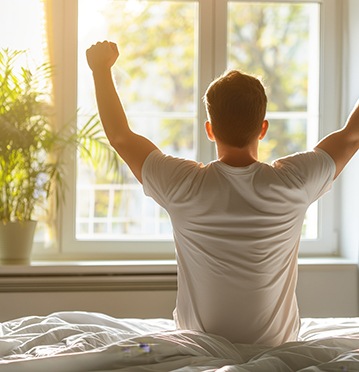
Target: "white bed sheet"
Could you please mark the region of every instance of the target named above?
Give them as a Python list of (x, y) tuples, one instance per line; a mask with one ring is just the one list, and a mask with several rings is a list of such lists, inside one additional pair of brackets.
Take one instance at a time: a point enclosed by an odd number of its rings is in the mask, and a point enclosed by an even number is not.
[(267, 372), (294, 371), (359, 371), (359, 318), (303, 319), (300, 335), (300, 341), (287, 343), (278, 347), (269, 347), (254, 345), (233, 344), (221, 337), (193, 331), (176, 331), (173, 321), (166, 319), (118, 319), (97, 313), (79, 312), (60, 312), (45, 316), (31, 316), (0, 323), (0, 372), (27, 371), (47, 372), (66, 371), (130, 371), (135, 372), (148, 371), (171, 371), (184, 372), (191, 371), (224, 372), (263, 371)]

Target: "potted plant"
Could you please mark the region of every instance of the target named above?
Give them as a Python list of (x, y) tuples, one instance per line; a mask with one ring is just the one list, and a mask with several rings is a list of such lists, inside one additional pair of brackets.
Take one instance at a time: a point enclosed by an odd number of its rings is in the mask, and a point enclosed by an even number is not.
[[(56, 131), (51, 124), (53, 116), (50, 104), (49, 95), (43, 87), (43, 82), (51, 76), (51, 67), (47, 64), (37, 67), (32, 71), (25, 67), (16, 67), (17, 58), (25, 51), (13, 51), (6, 49), (0, 51), (0, 263), (21, 264), (27, 264), (29, 260), (36, 223), (35, 215), (41, 209), (46, 210), (49, 198), (54, 197), (58, 203), (63, 200), (65, 180), (64, 154), (69, 152), (70, 147), (80, 149), (80, 155), (96, 163), (96, 158), (91, 158), (89, 148), (98, 150), (90, 152), (97, 154), (97, 158), (105, 155), (112, 165), (117, 166), (118, 158), (108, 144), (99, 126), (97, 116), (92, 116), (79, 132), (70, 129), (70, 125)], [(24, 252), (20, 251), (22, 240), (26, 240)]]

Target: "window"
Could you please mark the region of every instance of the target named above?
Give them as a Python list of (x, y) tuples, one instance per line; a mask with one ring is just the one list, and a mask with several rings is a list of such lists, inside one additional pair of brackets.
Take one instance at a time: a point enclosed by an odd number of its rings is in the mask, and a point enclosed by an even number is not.
[[(335, 0), (299, 1), (153, 0), (65, 0), (55, 3), (44, 13), (51, 30), (53, 59), (57, 72), (57, 93), (58, 119), (65, 123), (77, 116), (77, 124), (80, 128), (96, 110), (91, 73), (85, 60), (85, 50), (98, 40), (110, 39), (119, 45), (120, 57), (114, 69), (116, 83), (131, 125), (137, 131), (151, 138), (165, 152), (206, 162), (213, 160), (215, 156), (213, 145), (207, 141), (203, 128), (206, 117), (201, 98), (209, 83), (227, 68), (238, 68), (261, 76), (267, 88), (269, 103), (267, 117), (271, 124), (269, 136), (261, 145), (262, 161), (270, 161), (274, 158), (310, 148), (326, 133), (336, 128), (338, 113), (334, 104), (337, 90), (323, 87), (335, 88), (337, 39), (333, 35), (340, 25), (337, 9), (339, 2)], [(69, 159), (69, 187), (65, 205), (59, 218), (59, 244), (44, 248), (40, 243), (37, 251), (40, 257), (85, 258), (173, 258), (173, 249), (170, 220), (166, 213), (151, 200), (143, 195), (142, 189), (124, 164), (116, 175), (99, 169), (93, 169), (79, 160)], [(301, 248), (303, 254), (329, 254), (335, 251), (335, 223), (332, 212), (336, 194), (332, 193), (309, 209), (303, 229)]]

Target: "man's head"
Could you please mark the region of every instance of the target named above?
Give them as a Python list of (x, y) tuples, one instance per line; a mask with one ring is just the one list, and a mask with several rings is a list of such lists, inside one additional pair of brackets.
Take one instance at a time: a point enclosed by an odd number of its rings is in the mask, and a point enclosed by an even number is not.
[(208, 118), (212, 126), (213, 133), (216, 139), (228, 145), (238, 147), (245, 147), (260, 136), (266, 112), (267, 99), (263, 85), (257, 78), (240, 72), (236, 70), (231, 70), (218, 78), (211, 83), (206, 92), (204, 98), (204, 102), (206, 107)]

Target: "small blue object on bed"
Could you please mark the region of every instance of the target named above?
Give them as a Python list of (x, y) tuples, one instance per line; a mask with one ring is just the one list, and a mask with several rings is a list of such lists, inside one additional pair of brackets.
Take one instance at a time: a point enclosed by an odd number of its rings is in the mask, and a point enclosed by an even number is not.
[(60, 312), (45, 316), (31, 316), (0, 323), (0, 372), (15, 371), (52, 371), (131, 371), (136, 372), (147, 371), (208, 371), (232, 372), (253, 371), (273, 372), (284, 371), (359, 371), (359, 318), (343, 318), (303, 319), (299, 341), (287, 343), (277, 347), (269, 347), (258, 345), (233, 344), (221, 337), (194, 331), (176, 330), (172, 320), (164, 319), (117, 319), (99, 313), (77, 312)]

